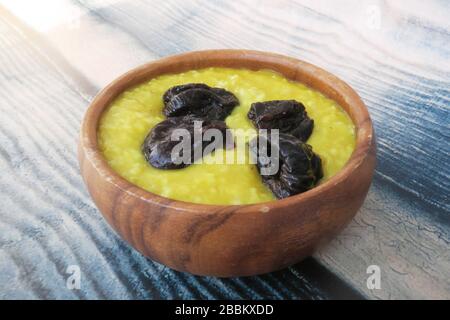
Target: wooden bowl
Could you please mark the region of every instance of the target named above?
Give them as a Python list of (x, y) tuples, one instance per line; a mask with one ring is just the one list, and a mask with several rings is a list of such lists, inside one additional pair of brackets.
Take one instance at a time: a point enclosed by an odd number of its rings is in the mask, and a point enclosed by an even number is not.
[[(276, 54), (242, 50), (213, 50), (186, 53), (161, 59), (144, 65), (130, 71), (115, 80), (98, 94), (87, 111), (82, 125), (78, 153), (82, 176), (95, 203), (111, 226), (127, 241), (142, 254), (171, 268), (200, 275), (226, 276), (243, 276), (265, 273), (289, 266), (312, 254), (317, 247), (332, 238), (351, 220), (363, 203), (372, 179), (375, 163), (375, 141), (372, 123), (365, 105), (351, 87), (335, 76), (309, 63)], [(303, 83), (325, 94), (336, 101), (347, 111), (356, 126), (356, 147), (346, 166), (329, 180), (307, 192), (281, 200), (251, 205), (207, 205), (190, 203), (169, 199), (144, 190), (120, 177), (109, 165), (99, 150), (97, 140), (97, 128), (101, 114), (118, 95), (128, 88), (163, 74), (180, 72), (213, 66), (253, 69), (272, 69), (290, 79)]]

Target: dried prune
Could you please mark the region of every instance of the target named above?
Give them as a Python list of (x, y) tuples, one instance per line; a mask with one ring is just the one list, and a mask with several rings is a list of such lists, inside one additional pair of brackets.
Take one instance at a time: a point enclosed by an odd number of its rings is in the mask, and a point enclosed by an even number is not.
[[(253, 139), (250, 143), (250, 150), (252, 154), (256, 159), (256, 164), (261, 175), (264, 184), (267, 185), (275, 196), (280, 199), (304, 192), (314, 187), (323, 176), (322, 166), (320, 157), (312, 151), (312, 147), (291, 135), (285, 134), (279, 134), (278, 142), (269, 135), (265, 136), (261, 135)], [(269, 173), (263, 174), (262, 171), (270, 167), (278, 169)], [(278, 165), (274, 165), (274, 161), (278, 161)]]
[(281, 133), (285, 133), (290, 134), (305, 142), (311, 134), (314, 126), (313, 120), (309, 118), (303, 104), (294, 100), (272, 100), (274, 101), (257, 102), (252, 104), (249, 112), (248, 113), (248, 117), (258, 129), (279, 129)]
[(239, 104), (237, 97), (233, 93), (221, 88), (214, 88), (202, 83), (191, 83), (183, 85), (175, 86), (166, 91), (163, 96), (163, 100), (164, 104), (163, 113), (168, 117), (192, 115), (206, 119), (217, 120), (223, 120), (232, 112), (233, 108)]
[[(181, 117), (171, 117), (157, 124), (150, 132), (145, 139), (142, 145), (142, 151), (147, 162), (156, 168), (165, 169), (177, 169), (185, 167), (202, 157), (206, 153), (205, 149), (210, 151), (223, 147), (231, 147), (226, 144), (232, 140), (230, 133), (227, 129), (225, 122), (217, 120), (206, 120), (201, 118), (190, 116), (183, 116)], [(210, 141), (203, 141), (203, 136), (208, 129), (215, 129), (219, 131), (208, 131), (212, 134)], [(216, 132), (218, 136), (213, 136)]]

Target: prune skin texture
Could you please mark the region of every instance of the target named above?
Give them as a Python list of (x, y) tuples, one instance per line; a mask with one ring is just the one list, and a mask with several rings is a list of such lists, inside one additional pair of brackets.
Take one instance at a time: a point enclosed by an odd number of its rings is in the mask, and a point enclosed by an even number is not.
[[(261, 145), (254, 141), (250, 144), (251, 152), (256, 156), (259, 148), (265, 148), (267, 142), (268, 153), (270, 157), (270, 150), (279, 150), (279, 168), (278, 172), (272, 175), (261, 175), (263, 183), (267, 186), (278, 199), (280, 199), (304, 192), (314, 187), (323, 176), (322, 166), (320, 157), (312, 151), (312, 147), (291, 135), (279, 133), (279, 144), (263, 136), (260, 136)], [(262, 168), (271, 165), (260, 160), (263, 158), (258, 156), (256, 158), (256, 164), (260, 173)]]
[(252, 104), (249, 112), (248, 117), (258, 129), (279, 129), (281, 133), (291, 134), (304, 142), (310, 137), (314, 126), (314, 121), (308, 117), (304, 105), (298, 101), (292, 100), (272, 100), (274, 101), (257, 102)]
[(202, 83), (190, 83), (182, 85), (175, 86), (166, 91), (163, 96), (163, 100), (164, 104), (163, 113), (168, 117), (191, 115), (212, 120), (224, 120), (240, 102), (233, 93), (221, 88), (214, 88)]
[[(194, 130), (198, 134), (202, 134), (209, 129), (218, 129), (226, 140), (221, 143), (224, 148), (230, 147), (226, 141), (233, 141), (227, 128), (225, 122), (216, 120), (207, 120), (200, 118), (189, 116), (183, 117), (171, 117), (157, 124), (149, 133), (146, 137), (141, 147), (144, 157), (149, 164), (158, 169), (178, 169), (186, 167), (191, 164), (202, 156), (205, 148), (213, 142), (216, 147), (220, 146), (217, 141), (194, 141)], [(172, 141), (171, 136), (175, 129), (185, 129), (189, 132), (191, 151), (190, 163), (177, 163), (171, 158), (173, 148), (180, 143), (180, 140)], [(202, 126), (196, 128), (193, 121), (202, 121)], [(201, 149), (201, 154), (197, 154), (193, 151), (199, 148)], [(201, 156), (196, 158), (197, 155)]]

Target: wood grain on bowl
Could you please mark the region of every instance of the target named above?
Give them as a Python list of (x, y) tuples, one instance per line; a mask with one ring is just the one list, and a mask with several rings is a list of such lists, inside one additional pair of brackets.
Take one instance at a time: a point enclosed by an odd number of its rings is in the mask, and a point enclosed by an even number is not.
[[(84, 118), (79, 145), (79, 160), (83, 178), (94, 201), (107, 220), (122, 237), (143, 254), (174, 269), (202, 275), (231, 276), (261, 274), (286, 267), (310, 255), (321, 244), (333, 237), (350, 221), (362, 204), (371, 182), (375, 164), (375, 141), (372, 124), (366, 108), (356, 93), (344, 82), (326, 71), (305, 62), (284, 56), (256, 51), (236, 50), (213, 50), (187, 53), (162, 59), (136, 68), (114, 81), (98, 94), (91, 104)], [(337, 101), (351, 117), (356, 129), (356, 147), (349, 161), (343, 169), (328, 181), (305, 193), (281, 200), (254, 205), (222, 206), (194, 204), (168, 199), (148, 192), (123, 179), (109, 167), (98, 148), (97, 141), (98, 122), (102, 113), (112, 100), (127, 88), (160, 75), (213, 66), (253, 69), (270, 69), (280, 73), (290, 79), (304, 83)]]

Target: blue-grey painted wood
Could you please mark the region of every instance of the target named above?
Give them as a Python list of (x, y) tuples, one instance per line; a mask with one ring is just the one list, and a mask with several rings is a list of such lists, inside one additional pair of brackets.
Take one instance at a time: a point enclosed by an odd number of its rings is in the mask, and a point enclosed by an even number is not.
[[(2, 173), (0, 201), (0, 299), (28, 298), (65, 299), (81, 298), (98, 299), (196, 299), (200, 298), (257, 299), (267, 298), (312, 299), (346, 298), (361, 299), (361, 295), (348, 287), (311, 259), (290, 269), (256, 277), (221, 279), (209, 277), (199, 277), (177, 272), (146, 259), (128, 246), (111, 230), (91, 201), (84, 187), (79, 174), (76, 159), (76, 142), (83, 113), (88, 103), (61, 74), (54, 69), (48, 59), (41, 55), (6, 21), (0, 17), (0, 60), (2, 67), (0, 74), (0, 110), (3, 115), (0, 130), (0, 168)], [(79, 266), (81, 273), (81, 290), (68, 290), (66, 283), (70, 274), (65, 274), (70, 264)]]
[[(368, 106), (375, 124), (379, 150), (376, 177), (364, 206), (349, 227), (334, 241), (316, 254), (315, 258), (369, 298), (450, 298), (450, 215), (449, 122), (450, 97), (449, 4), (444, 1), (266, 1), (124, 1), (60, 0), (60, 6), (50, 11), (41, 3), (28, 10), (17, 1), (1, 1), (18, 19), (8, 18), (9, 23), (0, 33), (4, 42), (0, 56), (3, 77), (1, 91), (5, 97), (0, 104), (6, 116), (0, 120), (1, 127), (7, 134), (1, 144), (0, 160), (5, 173), (1, 189), (9, 189), (1, 216), (0, 268), (8, 278), (0, 276), (0, 283), (13, 276), (11, 288), (20, 288), (18, 296), (37, 291), (36, 297), (153, 297), (303, 297), (314, 292), (306, 267), (252, 279), (221, 280), (186, 276), (148, 262), (118, 240), (104, 223), (86, 195), (77, 173), (74, 142), (83, 110), (96, 91), (116, 76), (134, 66), (165, 55), (191, 50), (218, 48), (247, 48), (279, 52), (306, 60), (328, 69), (348, 82), (356, 89)], [(72, 294), (56, 288), (63, 278), (61, 257), (71, 257), (83, 265), (90, 285), (84, 291)], [(372, 264), (380, 265), (382, 273), (382, 290), (368, 290), (366, 268)], [(327, 297), (327, 292), (319, 282), (316, 297)], [(61, 277), (57, 281), (48, 274), (57, 269)], [(36, 251), (39, 258), (31, 259), (31, 251)], [(30, 116), (23, 114), (24, 110), (35, 110)], [(31, 89), (26, 95), (20, 90), (26, 87)], [(46, 287), (45, 281), (53, 282), (55, 286)], [(37, 77), (23, 77), (29, 71)], [(65, 143), (57, 145), (55, 135)], [(10, 289), (3, 297), (15, 295)], [(28, 128), (22, 134), (19, 129), (24, 125)], [(37, 63), (36, 52), (43, 56)], [(20, 247), (22, 237), (28, 240)]]
[[(435, 70), (420, 65), (432, 74), (433, 78), (411, 72), (402, 59), (407, 59), (407, 52), (401, 53), (399, 57), (389, 64), (385, 60), (371, 59), (371, 65), (362, 65), (358, 58), (366, 53), (357, 45), (353, 46), (343, 38), (332, 45), (346, 58), (339, 62), (347, 68), (362, 67), (346, 80), (355, 86), (368, 103), (376, 123), (380, 148), (379, 173), (402, 188), (441, 209), (450, 210), (450, 171), (447, 164), (449, 153), (448, 143), (450, 136), (449, 124), (450, 82), (450, 68), (445, 58), (450, 56), (446, 48), (436, 48), (436, 55), (442, 56), (447, 65), (435, 66)], [(295, 55), (299, 53), (310, 61), (318, 60), (316, 56), (327, 52), (330, 59), (338, 60), (330, 49), (333, 34), (325, 35), (334, 28), (345, 27), (347, 22), (311, 10), (301, 5), (291, 5), (297, 14), (292, 21), (285, 21), (285, 10), (277, 15), (276, 11), (262, 10), (252, 2), (234, 2), (224, 1), (219, 4), (205, 1), (194, 6), (189, 2), (142, 3), (131, 1), (118, 2), (110, 6), (95, 6), (96, 1), (80, 0), (80, 4), (88, 8), (92, 14), (102, 19), (136, 38), (146, 48), (160, 56), (206, 47), (251, 47), (263, 50), (280, 51), (278, 48), (288, 45), (286, 52)], [(427, 44), (427, 39), (440, 37), (443, 43), (450, 43), (450, 32), (432, 29), (416, 36), (415, 42)], [(309, 19), (319, 18), (324, 21), (314, 29), (302, 21), (306, 13)], [(167, 25), (147, 22), (160, 20), (167, 15), (174, 16)], [(230, 30), (223, 28), (231, 18), (235, 24)], [(408, 31), (417, 23), (413, 21), (401, 27)], [(354, 44), (363, 43), (368, 40), (356, 38)], [(349, 73), (335, 68), (339, 75)], [(203, 40), (209, 45), (196, 45)], [(373, 50), (384, 51), (372, 44)], [(425, 165), (433, 159), (433, 166)], [(261, 38), (261, 43), (257, 45), (257, 37)], [(270, 41), (264, 42), (264, 37), (269, 37)], [(442, 9), (450, 9), (445, 3)], [(294, 23), (285, 27), (286, 22)], [(322, 28), (327, 23), (327, 31)], [(403, 62), (396, 65), (395, 60)], [(283, 34), (279, 39), (276, 34)], [(273, 4), (278, 8), (281, 4)]]

